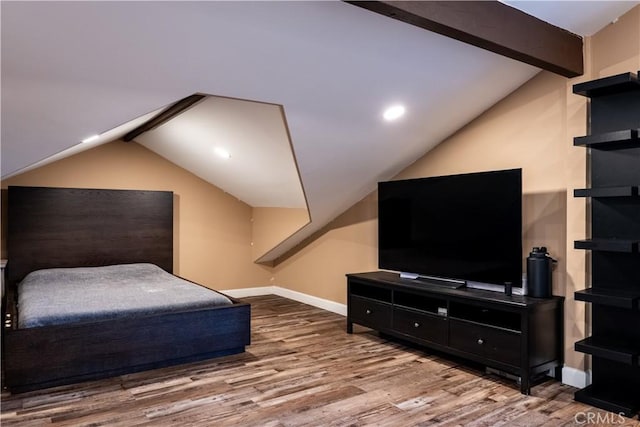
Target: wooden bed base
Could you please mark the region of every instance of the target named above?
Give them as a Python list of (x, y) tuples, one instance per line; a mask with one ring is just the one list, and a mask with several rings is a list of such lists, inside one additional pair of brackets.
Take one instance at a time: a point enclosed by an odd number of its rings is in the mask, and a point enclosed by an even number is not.
[(237, 303), (230, 306), (224, 306), (203, 310), (81, 324), (22, 329), (4, 330), (4, 350), (5, 385), (14, 393), (112, 376), (243, 352), (250, 341), (250, 304)]
[(8, 200), (7, 285), (3, 306), (3, 348), (4, 386), (13, 392), (18, 392), (113, 376), (242, 352), (250, 342), (250, 305), (231, 298), (233, 305), (186, 311), (86, 323), (18, 329), (17, 324), (18, 311), (16, 293), (17, 284), (29, 272), (43, 268), (111, 265), (121, 263), (150, 262), (172, 272), (173, 196), (172, 192), (35, 188), (25, 187), (10, 187)]

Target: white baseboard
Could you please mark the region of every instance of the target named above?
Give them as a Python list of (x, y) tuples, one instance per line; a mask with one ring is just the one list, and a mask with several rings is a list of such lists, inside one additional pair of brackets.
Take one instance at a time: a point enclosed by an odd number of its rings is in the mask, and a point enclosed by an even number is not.
[(570, 367), (565, 366), (562, 370), (562, 383), (575, 387), (579, 388), (583, 388), (587, 386), (591, 383), (590, 372), (587, 372)]
[(244, 297), (268, 295), (276, 295), (313, 306), (319, 308), (338, 314), (345, 316), (347, 315), (347, 307), (345, 304), (337, 303), (333, 301), (295, 291), (285, 288), (277, 286), (266, 286), (262, 287), (246, 288), (241, 289), (221, 290), (221, 292), (235, 298), (240, 298)]
[(274, 290), (275, 286), (265, 286), (261, 287), (245, 288), (240, 289), (222, 290), (218, 291), (232, 297), (237, 298), (268, 295), (276, 294)]
[(343, 316), (347, 316), (347, 308), (346, 304), (343, 304), (295, 291), (277, 286), (273, 286), (274, 290), (274, 294), (300, 302), (308, 304)]

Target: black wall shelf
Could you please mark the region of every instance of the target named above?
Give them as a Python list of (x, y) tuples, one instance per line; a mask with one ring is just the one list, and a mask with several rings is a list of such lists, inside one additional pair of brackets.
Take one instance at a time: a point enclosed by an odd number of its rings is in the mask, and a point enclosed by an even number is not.
[(590, 288), (579, 291), (576, 291), (574, 295), (576, 300), (582, 301), (590, 303), (633, 310), (640, 308), (638, 304), (640, 300), (640, 290), (636, 293), (628, 291), (623, 291), (615, 289), (599, 289)]
[(589, 135), (574, 138), (574, 145), (588, 148), (591, 188), (574, 189), (574, 197), (593, 198), (590, 204), (591, 238), (574, 242), (574, 248), (591, 250), (591, 287), (574, 293), (575, 300), (591, 303), (591, 336), (575, 343), (575, 350), (591, 355), (592, 385), (575, 393), (575, 400), (631, 417), (640, 410), (640, 367), (638, 362), (640, 351), (640, 195), (640, 81), (635, 73), (625, 73), (617, 75), (574, 85), (573, 92), (589, 98)]
[(578, 137), (574, 137), (574, 146), (582, 146), (600, 149), (611, 149), (628, 148), (638, 146), (640, 146), (640, 140), (638, 137), (638, 129), (627, 129), (623, 130), (613, 131), (600, 134)]
[(639, 187), (635, 185), (630, 186), (626, 186), (606, 187), (596, 188), (574, 189), (574, 197), (590, 197), (594, 198), (615, 197), (634, 197), (639, 195), (638, 189)]
[(596, 339), (589, 337), (575, 343), (575, 349), (578, 351), (621, 363), (628, 365), (637, 365), (638, 355), (638, 349), (634, 349), (629, 347), (625, 347), (610, 343), (596, 343)]
[(574, 85), (573, 89), (573, 93), (579, 95), (591, 98), (630, 92), (635, 91), (640, 91), (640, 83), (638, 80), (637, 75), (631, 72), (621, 74), (595, 80)]
[(638, 246), (639, 242), (638, 240), (618, 239), (612, 239), (601, 238), (597, 239), (590, 239), (578, 240), (574, 242), (574, 249), (580, 249), (598, 251), (622, 252), (629, 253), (634, 253), (638, 252)]

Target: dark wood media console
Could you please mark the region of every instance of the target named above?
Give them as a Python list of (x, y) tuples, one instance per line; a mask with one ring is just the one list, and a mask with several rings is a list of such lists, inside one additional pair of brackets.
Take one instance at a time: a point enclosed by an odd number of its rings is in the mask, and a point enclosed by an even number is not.
[(536, 376), (554, 368), (555, 378), (561, 381), (561, 370), (563, 363), (563, 296), (544, 299), (513, 295), (507, 296), (501, 293), (464, 288), (456, 289), (414, 283), (410, 280), (400, 279), (397, 273), (379, 271), (347, 275), (348, 297), (347, 332), (353, 334), (353, 322), (368, 327), (383, 333), (473, 361), (520, 378), (520, 391), (524, 394), (530, 394), (531, 382)]

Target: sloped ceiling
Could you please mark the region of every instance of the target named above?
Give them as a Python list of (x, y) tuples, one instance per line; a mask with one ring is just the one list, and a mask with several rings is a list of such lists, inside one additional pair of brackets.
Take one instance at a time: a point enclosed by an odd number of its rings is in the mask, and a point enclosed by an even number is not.
[(306, 202), (293, 155), (281, 107), (277, 105), (211, 96), (207, 96), (194, 106), (163, 124), (135, 138), (137, 142), (183, 168), (188, 170), (253, 207), (306, 208)]
[[(2, 177), (7, 177), (54, 154), (67, 150), (89, 135), (105, 132), (197, 92), (282, 105), (313, 221), (271, 253), (275, 259), (374, 189), (378, 180), (388, 179), (536, 74), (538, 69), (341, 2), (2, 2)], [(585, 5), (572, 7), (571, 16), (589, 16), (590, 30), (606, 25), (637, 2), (573, 2), (599, 5), (598, 11)], [(562, 14), (554, 11), (559, 2), (533, 2), (537, 13), (547, 13), (549, 22), (563, 26)], [(406, 106), (407, 114), (393, 123), (382, 120), (382, 110), (396, 102)], [(129, 124), (110, 134), (111, 140), (136, 126)], [(572, 31), (584, 34), (576, 23)]]

